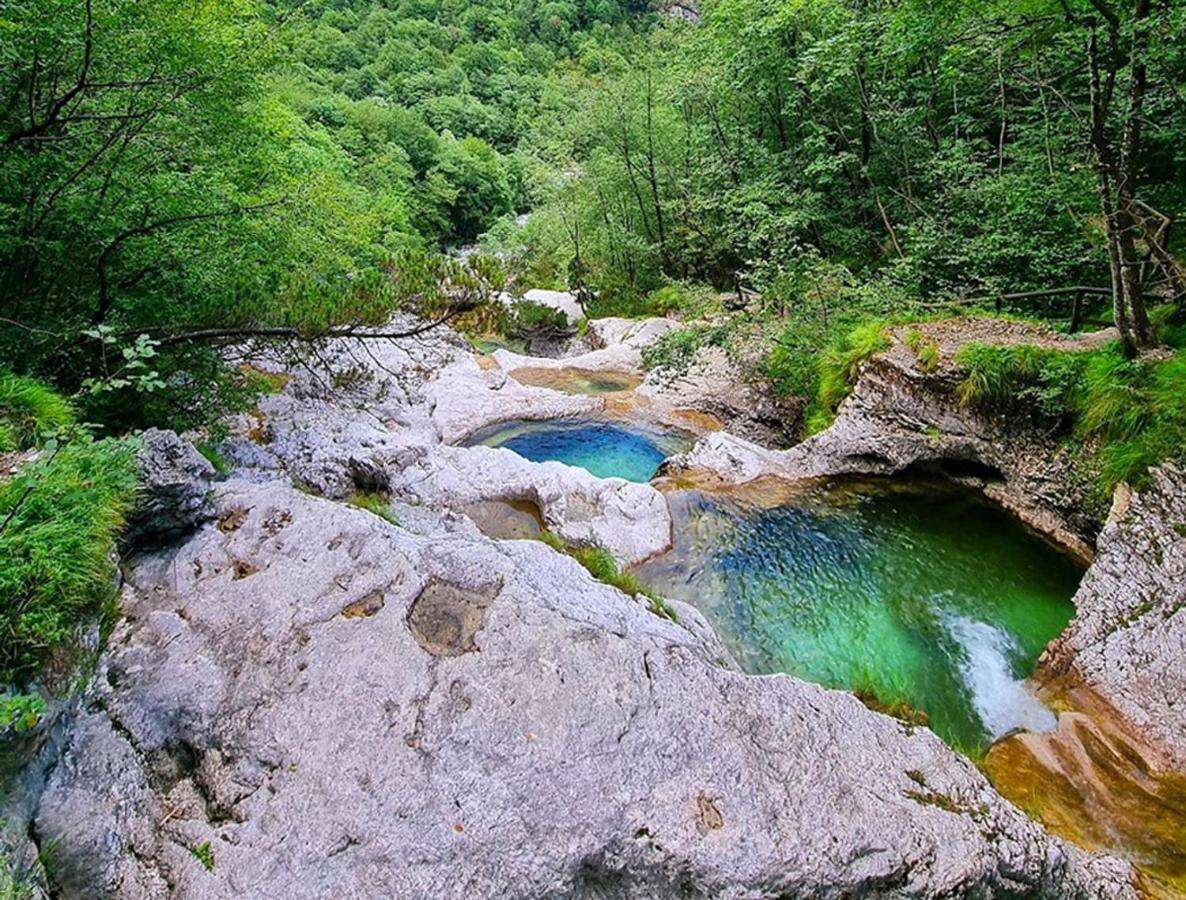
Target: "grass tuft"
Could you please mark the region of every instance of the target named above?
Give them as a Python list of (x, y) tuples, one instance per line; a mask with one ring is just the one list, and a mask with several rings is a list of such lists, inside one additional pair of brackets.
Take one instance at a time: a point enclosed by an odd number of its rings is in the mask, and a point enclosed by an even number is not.
[(26, 377), (9, 374), (0, 374), (0, 451), (22, 449), (34, 446), (46, 435), (73, 423), (74, 415), (71, 406), (64, 398), (39, 382)]
[(111, 549), (135, 498), (136, 475), (133, 441), (67, 444), (24, 466), (14, 480), (0, 486), (0, 673), (0, 683), (18, 684), (36, 675), (52, 656), (77, 646), (83, 630), (109, 610), (117, 590)]
[(398, 518), (391, 512), (391, 498), (386, 494), (381, 492), (365, 491), (359, 491), (352, 495), (347, 502), (358, 508), (363, 509), (379, 517), (396, 526), (400, 525)]
[(1186, 462), (1186, 354), (1128, 360), (1116, 342), (1095, 350), (1078, 352), (1024, 345), (1011, 347), (971, 344), (962, 349), (955, 360), (966, 372), (958, 391), (961, 402), (997, 409), (1028, 409), (1045, 419), (1055, 432), (1083, 445), (1082, 464), (1094, 479), (1097, 491), (1105, 498), (1118, 483), (1127, 482), (1138, 488), (1144, 485), (1148, 470), (1162, 461)]
[(193, 847), (189, 848), (190, 852), (207, 871), (213, 871), (214, 865), (214, 857), (212, 847), (208, 841)]
[(678, 623), (678, 617), (673, 607), (663, 598), (647, 586), (632, 573), (621, 569), (610, 552), (603, 548), (573, 547), (553, 532), (542, 531), (537, 538), (553, 549), (571, 556), (579, 563), (596, 579), (615, 588), (632, 597), (644, 597), (648, 602), (652, 613)]

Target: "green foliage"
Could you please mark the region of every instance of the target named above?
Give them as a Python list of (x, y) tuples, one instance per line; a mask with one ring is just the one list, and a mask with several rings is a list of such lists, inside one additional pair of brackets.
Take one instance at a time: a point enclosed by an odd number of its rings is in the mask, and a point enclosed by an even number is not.
[[(1080, 428), (1084, 434), (1100, 437), (1100, 477), (1105, 486), (1125, 481), (1141, 487), (1149, 468), (1164, 460), (1186, 463), (1186, 356), (1179, 354), (1170, 359), (1130, 364), (1133, 368), (1118, 370), (1094, 360), (1087, 370), (1085, 392), (1080, 411)], [(1133, 406), (1123, 409), (1118, 402), (1127, 395)]]
[(698, 352), (705, 347), (723, 345), (727, 336), (726, 330), (720, 326), (700, 325), (689, 327), (668, 332), (642, 351), (644, 365), (647, 370), (660, 372), (666, 377), (677, 377), (685, 373)]
[(1007, 347), (972, 344), (962, 349), (956, 360), (967, 372), (959, 389), (961, 401), (997, 408), (1030, 409), (1085, 445), (1084, 463), (1094, 474), (1098, 491), (1105, 495), (1120, 481), (1143, 485), (1148, 468), (1164, 460), (1186, 461), (1186, 356), (1180, 353), (1168, 358), (1126, 359), (1117, 344), (1084, 353), (1024, 345)]
[(715, 291), (710, 286), (674, 282), (644, 293), (628, 285), (620, 284), (608, 284), (589, 302), (589, 313), (592, 318), (614, 317), (635, 318), (664, 317), (677, 312), (688, 318), (697, 318), (720, 313), (722, 308)]
[(37, 726), (46, 711), (45, 700), (39, 694), (20, 694), (8, 692), (0, 696), (0, 734), (6, 729), (12, 729), (14, 733), (19, 734), (28, 731)]
[(74, 421), (73, 411), (68, 403), (59, 395), (41, 383), (32, 379), (0, 372), (0, 451), (25, 448), (32, 446), (56, 430), (69, 425)]
[(533, 339), (544, 339), (566, 335), (571, 331), (566, 314), (562, 311), (543, 304), (522, 300), (514, 302), (505, 312), (500, 332), (508, 337), (529, 341)]
[(391, 499), (387, 494), (373, 491), (359, 491), (350, 496), (348, 502), (355, 507), (366, 510), (396, 526), (400, 524), (397, 518), (391, 510)]
[[(532, 157), (518, 151), (551, 73), (615, 35), (646, 24), (618, 3), (555, 7), (382, 4), (369, 0), (242, 0), (186, 6), (167, 0), (119, 0), (100, 4), (48, 0), (5, 7), (0, 57), (0, 166), (0, 359), (73, 395), (81, 390), (80, 411), (113, 432), (143, 425), (204, 426), (223, 412), (239, 408), (238, 389), (211, 348), (167, 339), (176, 332), (278, 326), (313, 334), (333, 324), (375, 324), (402, 306), (431, 316), (445, 298), (440, 286), (458, 287), (453, 265), (436, 262), (441, 246), (472, 239), (531, 200)], [(21, 442), (9, 423), (0, 423), (0, 447)]]
[(214, 856), (211, 844), (207, 841), (188, 849), (195, 859), (209, 872), (213, 871), (214, 867)]
[(132, 502), (136, 481), (132, 442), (78, 441), (49, 449), (42, 458), (23, 467), (16, 478), (0, 486), (0, 633), (0, 683), (19, 683), (35, 674), (52, 655), (70, 650), (95, 617), (104, 614), (114, 597), (116, 581), (110, 551)]

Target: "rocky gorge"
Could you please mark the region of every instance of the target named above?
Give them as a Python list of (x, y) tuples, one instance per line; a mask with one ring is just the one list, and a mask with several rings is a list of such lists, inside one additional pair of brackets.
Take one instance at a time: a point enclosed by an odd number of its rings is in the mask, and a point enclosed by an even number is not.
[[(677, 383), (642, 380), (641, 349), (674, 325), (664, 320), (591, 322), (592, 349), (556, 360), (499, 352), (479, 357), (447, 330), (407, 342), (336, 340), (298, 357), (244, 347), (242, 360), (280, 383), (217, 449), (230, 471), (221, 476), (182, 438), (150, 431), (141, 457), (146, 489), (124, 561), (121, 613), (88, 691), (45, 732), (20, 816), (32, 845), (53, 847), (58, 897), (400, 896), (623, 897), (1136, 897), (1153, 887), (1106, 839), (1036, 822), (1000, 771), (1030, 766), (1031, 780), (1060, 779), (1075, 798), (1121, 783), (1174, 811), (1186, 737), (1182, 665), (1186, 637), (1186, 477), (1165, 467), (1147, 492), (1119, 497), (1099, 540), (1065, 460), (1024, 421), (988, 417), (957, 402), (954, 349), (981, 325), (929, 325), (944, 353), (935, 371), (923, 371), (897, 332), (888, 350), (868, 360), (831, 428), (791, 449), (771, 449), (770, 413), (710, 353)], [(697, 608), (673, 601), (673, 616), (596, 578), (574, 558), (541, 541), (493, 538), (476, 511), (519, 506), (565, 546), (605, 549), (621, 567), (648, 561), (671, 545), (673, 524), (663, 480), (733, 492), (852, 474), (893, 475), (923, 470), (974, 486), (1091, 565), (1075, 597), (1075, 619), (1041, 659), (1036, 686), (1062, 713), (1055, 733), (1010, 736), (990, 750), (984, 773), (925, 728), (791, 675), (745, 675)], [(695, 446), (665, 463), (659, 482), (633, 483), (487, 446), (462, 446), (471, 435), (498, 423), (592, 416), (680, 429)], [(631, 388), (599, 394), (557, 391), (573, 373), (619, 374)], [(1103, 780), (1100, 756), (1123, 757), (1135, 773)], [(1000, 341), (1054, 340), (1012, 325), (990, 336)], [(381, 497), (381, 513), (353, 504), (359, 497)]]

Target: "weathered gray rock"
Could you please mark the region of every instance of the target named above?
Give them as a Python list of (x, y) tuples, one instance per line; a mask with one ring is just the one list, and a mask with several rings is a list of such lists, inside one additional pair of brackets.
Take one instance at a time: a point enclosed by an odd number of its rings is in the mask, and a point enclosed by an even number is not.
[(142, 447), (137, 456), (140, 478), (140, 488), (135, 509), (125, 531), (125, 541), (134, 545), (148, 540), (172, 537), (185, 533), (212, 516), (212, 508), (208, 499), (211, 482), (216, 473), (212, 465), (190, 444), (171, 431), (150, 429), (142, 435)]
[(671, 379), (660, 372), (651, 373), (637, 393), (658, 403), (673, 407), (693, 410), (712, 416), (731, 434), (764, 447), (783, 448), (795, 442), (799, 435), (804, 405), (801, 400), (780, 398), (767, 386), (754, 385), (742, 377), (740, 367), (730, 361), (722, 348), (710, 346), (698, 350), (687, 371)]
[[(521, 384), (498, 368), (483, 368), (472, 355), (442, 333), (432, 332), (415, 345), (377, 340), (329, 341), (307, 360), (252, 360), (290, 374), (285, 391), (262, 399), (257, 410), (240, 421), (236, 437), (222, 445), (223, 454), (240, 465), (239, 475), (259, 481), (284, 474), (304, 487), (336, 500), (362, 490), (382, 490), (401, 503), (459, 510), (486, 501), (527, 501), (537, 507), (544, 525), (572, 544), (605, 547), (624, 565), (638, 562), (668, 547), (672, 520), (662, 496), (651, 486), (594, 477), (582, 469), (551, 463), (533, 463), (511, 452), (484, 447), (455, 447), (479, 429), (502, 422), (602, 414), (605, 400)], [(656, 332), (637, 323), (625, 336), (645, 340), (637, 331)], [(620, 351), (637, 356), (638, 351), (621, 344), (607, 358)], [(524, 358), (541, 366), (548, 361)]]
[(1186, 772), (1186, 622), (1186, 473), (1170, 465), (1154, 471), (1151, 487), (1136, 494), (1123, 493), (1098, 541), (1098, 553), (1075, 595), (1076, 617), (1050, 646), (1038, 665), (1041, 678), (1088, 688), (1114, 708), (1142, 742), (1164, 754), (1164, 764), (1173, 771)]
[[(41, 802), (35, 835), (55, 842), (64, 898), (423, 897), (587, 898), (964, 897), (1134, 898), (1128, 865), (1068, 848), (999, 798), (976, 769), (927, 732), (870, 711), (852, 697), (781, 676), (751, 677), (734, 672), (695, 610), (678, 607), (685, 629), (649, 613), (644, 605), (592, 580), (574, 561), (536, 542), (494, 542), (469, 534), (414, 535), (371, 514), (282, 486), (229, 481), (214, 491), (217, 517), (182, 545), (131, 562), (123, 601), (126, 618), (113, 632), (88, 708)], [(208, 845), (214, 862), (209, 872), (191, 851)]]

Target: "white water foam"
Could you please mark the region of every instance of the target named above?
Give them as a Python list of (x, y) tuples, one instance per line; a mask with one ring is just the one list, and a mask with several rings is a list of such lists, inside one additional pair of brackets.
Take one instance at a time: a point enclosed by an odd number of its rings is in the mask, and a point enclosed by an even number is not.
[(1022, 682), (1013, 676), (1008, 655), (1018, 648), (1010, 634), (988, 624), (957, 615), (944, 616), (943, 623), (963, 650), (958, 660), (961, 675), (972, 694), (973, 706), (993, 741), (1017, 727), (1036, 732), (1053, 730), (1057, 723), (1056, 716), (1028, 692)]

